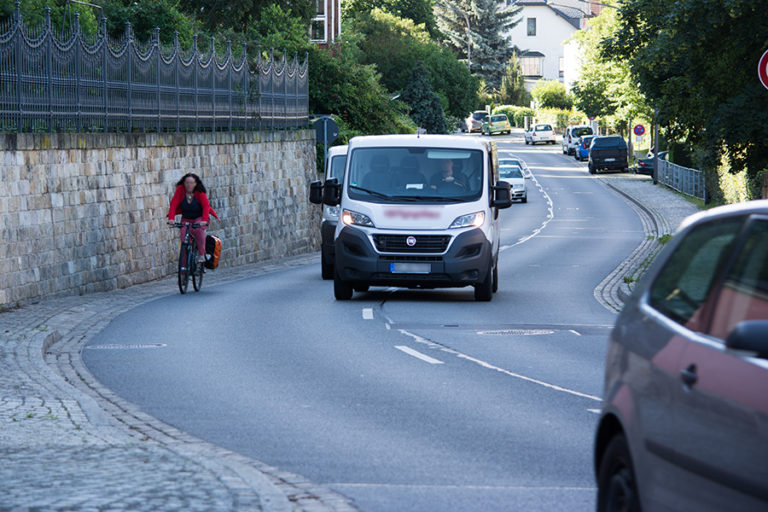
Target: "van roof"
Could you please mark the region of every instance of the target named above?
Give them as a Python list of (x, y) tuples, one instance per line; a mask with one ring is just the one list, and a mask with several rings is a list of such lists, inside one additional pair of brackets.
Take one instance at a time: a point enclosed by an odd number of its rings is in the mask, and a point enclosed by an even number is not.
[(369, 147), (431, 147), (461, 149), (477, 149), (486, 150), (490, 147), (488, 142), (478, 137), (471, 137), (452, 135), (422, 135), (408, 134), (406, 135), (386, 135), (364, 136), (354, 137), (350, 142), (350, 148)]
[(348, 145), (340, 145), (338, 146), (333, 146), (329, 148), (328, 149), (328, 156), (331, 157), (336, 156), (343, 155), (347, 154), (348, 150)]

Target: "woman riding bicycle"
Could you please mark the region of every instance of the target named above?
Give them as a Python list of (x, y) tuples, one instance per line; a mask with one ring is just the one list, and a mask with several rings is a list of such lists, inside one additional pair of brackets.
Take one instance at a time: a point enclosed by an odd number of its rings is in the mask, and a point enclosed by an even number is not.
[[(175, 216), (181, 214), (181, 222), (199, 224), (199, 228), (191, 227), (191, 236), (195, 239), (199, 253), (197, 259), (198, 263), (205, 263), (205, 248), (206, 228), (209, 224), (209, 216), (213, 215), (216, 219), (220, 218), (210, 206), (206, 189), (199, 176), (193, 173), (188, 173), (182, 177), (177, 184), (175, 192), (170, 204), (170, 208), (168, 216), (168, 225), (175, 225)], [(182, 242), (185, 238), (187, 226), (183, 226), (180, 232)]]

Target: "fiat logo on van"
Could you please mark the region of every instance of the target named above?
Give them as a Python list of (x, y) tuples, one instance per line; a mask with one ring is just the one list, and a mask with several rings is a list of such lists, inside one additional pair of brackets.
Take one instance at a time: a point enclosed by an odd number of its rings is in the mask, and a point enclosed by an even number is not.
[(406, 244), (410, 247), (412, 247), (416, 245), (417, 241), (415, 237), (413, 236), (408, 236), (406, 240)]

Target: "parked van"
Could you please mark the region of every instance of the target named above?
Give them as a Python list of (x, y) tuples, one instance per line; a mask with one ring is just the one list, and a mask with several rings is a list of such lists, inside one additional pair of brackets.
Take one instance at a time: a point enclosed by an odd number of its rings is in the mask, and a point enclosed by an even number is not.
[(318, 182), (311, 185), (311, 201), (340, 207), (340, 219), (335, 232), (334, 294), (337, 300), (349, 300), (355, 291), (367, 291), (370, 285), (427, 288), (473, 286), (476, 300), (489, 301), (498, 287), (499, 210), (511, 206), (511, 193), (509, 184), (499, 180), (498, 164), (495, 144), (484, 139), (438, 135), (386, 135), (355, 137), (349, 144), (345, 175), (341, 181), (331, 178), (324, 185)]
[[(335, 232), (339, 216), (339, 206), (322, 205), (322, 212), (321, 237), (321, 266), (322, 278), (326, 280), (333, 279), (334, 271), (334, 255), (335, 251), (334, 244)], [(328, 149), (328, 155), (325, 173), (326, 179), (335, 179), (340, 183), (343, 179), (348, 146), (343, 146), (335, 146)]]

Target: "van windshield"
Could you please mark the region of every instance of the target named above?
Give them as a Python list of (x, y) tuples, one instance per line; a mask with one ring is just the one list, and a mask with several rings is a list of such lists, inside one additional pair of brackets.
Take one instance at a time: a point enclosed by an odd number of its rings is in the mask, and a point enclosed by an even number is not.
[(348, 182), (348, 194), (353, 199), (384, 203), (425, 202), (431, 203), (452, 202), (467, 202), (479, 199), (483, 190), (483, 152), (479, 150), (439, 148), (385, 147), (355, 149), (351, 151)]
[(592, 135), (593, 131), (591, 127), (577, 127), (572, 129), (573, 136), (578, 137), (580, 137), (586, 135)]
[(343, 180), (344, 170), (346, 162), (347, 156), (345, 155), (339, 155), (332, 158), (330, 168), (330, 174), (327, 178), (337, 178), (341, 183)]

